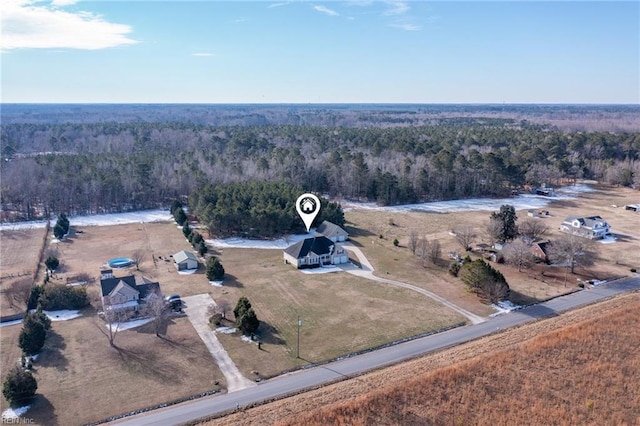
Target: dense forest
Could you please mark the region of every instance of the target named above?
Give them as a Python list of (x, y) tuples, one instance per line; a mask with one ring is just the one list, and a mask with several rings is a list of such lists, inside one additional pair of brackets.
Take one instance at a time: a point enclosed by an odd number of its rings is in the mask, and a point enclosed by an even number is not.
[[(210, 235), (222, 236), (239, 235), (250, 237), (271, 237), (289, 233), (304, 233), (306, 229), (296, 210), (295, 204), (298, 197), (305, 192), (302, 188), (283, 182), (253, 182), (210, 185), (193, 192), (189, 200), (189, 204), (202, 223), (206, 224)], [(345, 225), (343, 211), (338, 204), (320, 197), (321, 207), (320, 211), (312, 223), (312, 227), (316, 227), (326, 219), (341, 226)]]
[[(176, 198), (184, 200), (206, 187), (235, 182), (256, 181), (285, 182), (299, 188), (341, 199), (368, 200), (386, 204), (483, 196), (503, 196), (524, 185), (556, 184), (563, 179), (595, 179), (613, 184), (640, 187), (640, 132), (565, 131), (546, 124), (510, 118), (459, 116), (455, 117), (437, 116), (418, 125), (409, 125), (401, 118), (412, 119), (412, 111), (350, 110), (343, 113), (359, 125), (340, 125), (341, 110), (317, 113), (324, 116), (323, 125), (274, 124), (279, 120), (259, 120), (260, 124), (222, 125), (205, 124), (184, 119), (180, 121), (107, 121), (112, 116), (106, 115), (103, 122), (33, 123), (26, 119), (21, 123), (14, 117), (1, 126), (0, 146), (2, 158), (1, 202), (4, 219), (26, 219), (61, 211), (71, 214), (109, 212), (166, 206)], [(233, 113), (256, 118), (250, 109)], [(633, 122), (626, 111), (625, 120)]]

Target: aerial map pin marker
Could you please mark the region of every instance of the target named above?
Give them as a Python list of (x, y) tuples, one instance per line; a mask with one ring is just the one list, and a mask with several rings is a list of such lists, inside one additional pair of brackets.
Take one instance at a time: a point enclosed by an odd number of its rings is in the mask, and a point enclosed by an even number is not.
[(299, 215), (302, 219), (305, 225), (308, 233), (310, 228), (313, 221), (318, 214), (320, 210), (321, 205), (320, 201), (316, 195), (308, 193), (304, 193), (298, 198), (296, 202), (296, 209)]

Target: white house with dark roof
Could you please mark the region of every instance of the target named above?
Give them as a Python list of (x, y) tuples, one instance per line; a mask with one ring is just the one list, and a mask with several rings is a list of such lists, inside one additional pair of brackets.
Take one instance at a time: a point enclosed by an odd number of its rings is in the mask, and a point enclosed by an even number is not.
[(183, 250), (173, 255), (173, 259), (176, 267), (178, 271), (198, 269), (198, 261), (196, 256), (194, 253)]
[(144, 277), (136, 277), (132, 275), (121, 277), (114, 277), (111, 270), (102, 270), (100, 285), (102, 306), (104, 310), (137, 310), (141, 302), (143, 303), (153, 294), (160, 294), (160, 288), (159, 283)]
[(348, 233), (341, 227), (329, 221), (324, 220), (316, 229), (316, 233), (326, 237), (335, 242), (342, 242), (348, 240)]
[(348, 263), (348, 256), (342, 245), (333, 241), (326, 237), (321, 235), (317, 235), (297, 242), (286, 248), (283, 253), (285, 263), (291, 264), (299, 269), (317, 267), (325, 265), (334, 265)]
[(591, 239), (600, 239), (605, 237), (610, 231), (610, 226), (602, 217), (598, 216), (578, 217), (580, 216), (567, 216), (561, 224), (560, 229), (563, 232), (572, 234)]

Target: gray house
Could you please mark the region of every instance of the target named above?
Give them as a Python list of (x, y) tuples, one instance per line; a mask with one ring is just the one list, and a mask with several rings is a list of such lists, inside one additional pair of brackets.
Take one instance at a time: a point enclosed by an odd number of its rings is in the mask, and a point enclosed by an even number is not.
[(173, 257), (177, 270), (180, 271), (198, 269), (198, 262), (197, 258), (194, 253), (183, 250), (174, 254)]
[(316, 233), (326, 237), (335, 242), (341, 242), (346, 241), (348, 237), (348, 233), (344, 229), (337, 225), (331, 222), (325, 220), (316, 228)]

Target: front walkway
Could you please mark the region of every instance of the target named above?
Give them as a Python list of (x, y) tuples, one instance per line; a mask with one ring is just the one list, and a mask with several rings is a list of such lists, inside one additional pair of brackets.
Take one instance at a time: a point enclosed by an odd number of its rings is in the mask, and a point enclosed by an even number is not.
[(467, 318), (473, 324), (478, 324), (486, 321), (486, 319), (472, 313), (458, 306), (438, 295), (432, 292), (414, 285), (398, 281), (380, 277), (373, 274), (374, 268), (360, 249), (351, 243), (343, 243), (343, 247), (356, 255), (362, 267), (361, 269), (355, 268), (344, 268), (346, 272), (358, 276), (372, 280), (401, 287), (418, 292), (454, 310)]
[(256, 386), (256, 383), (244, 377), (217, 338), (214, 331), (211, 331), (208, 320), (208, 307), (215, 304), (214, 300), (207, 294), (201, 294), (182, 298), (185, 305), (184, 310), (196, 331), (210, 352), (226, 379), (228, 392), (235, 392), (249, 387)]

